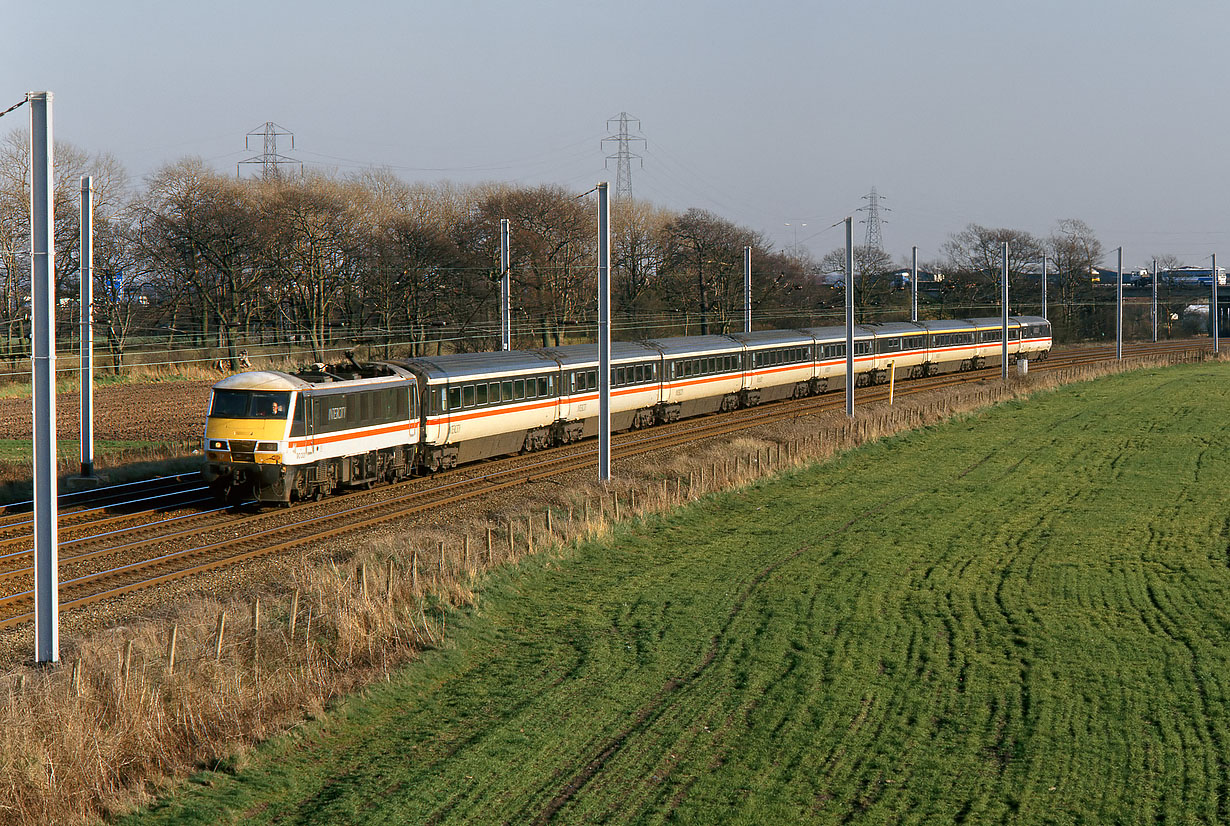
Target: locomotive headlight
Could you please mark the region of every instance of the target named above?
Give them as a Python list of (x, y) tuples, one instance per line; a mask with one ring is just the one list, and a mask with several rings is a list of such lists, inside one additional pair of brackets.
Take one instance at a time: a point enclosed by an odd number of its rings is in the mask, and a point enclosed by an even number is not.
[(229, 449), (227, 440), (210, 440), (209, 443), (208, 449), (218, 451), (226, 451)]
[(278, 446), (276, 442), (259, 442), (256, 447), (256, 451), (261, 452), (273, 452), (277, 450)]

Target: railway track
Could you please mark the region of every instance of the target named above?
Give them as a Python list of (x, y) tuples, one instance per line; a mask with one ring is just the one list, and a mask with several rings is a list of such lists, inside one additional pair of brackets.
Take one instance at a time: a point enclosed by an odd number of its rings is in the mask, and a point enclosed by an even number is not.
[[(431, 477), (284, 509), (248, 512), (241, 508), (216, 508), (172, 514), (150, 523), (146, 517), (154, 512), (190, 508), (195, 491), (190, 479), (170, 477), (165, 491), (133, 486), (126, 496), (113, 489), (111, 505), (85, 498), (68, 514), (76, 533), (60, 547), (60, 608), (69, 610), (259, 557), (328, 539), (596, 465), (596, 446), (592, 440), (532, 454), (497, 459)], [(612, 440), (612, 457), (623, 459), (786, 420), (844, 407), (844, 394), (839, 392), (692, 419), (660, 427), (617, 434)], [(11, 628), (31, 621), (33, 593), (20, 586), (32, 579), (30, 536), (19, 532), (26, 523), (0, 521), (0, 628)], [(1114, 346), (1087, 346), (1064, 351), (1030, 367), (1035, 371), (1048, 371), (1114, 359)], [(998, 379), (998, 373), (986, 370), (915, 379), (895, 390), (900, 397), (963, 383)], [(1127, 346), (1125, 357), (1208, 351), (1185, 342)], [(856, 389), (856, 400), (863, 404), (888, 397), (886, 384)]]

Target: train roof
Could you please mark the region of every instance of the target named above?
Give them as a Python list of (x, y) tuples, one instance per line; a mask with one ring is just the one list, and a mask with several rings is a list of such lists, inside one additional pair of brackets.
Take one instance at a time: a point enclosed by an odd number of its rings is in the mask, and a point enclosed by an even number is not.
[(491, 352), (462, 353), (402, 360), (393, 363), (410, 370), (423, 373), (430, 380), (460, 380), (495, 375), (538, 372), (559, 368), (555, 361), (536, 351), (496, 351)]
[(220, 380), (213, 385), (213, 389), (264, 391), (289, 391), (310, 388), (312, 384), (294, 375), (279, 371), (247, 371), (228, 376)]
[(923, 323), (923, 325), (930, 333), (938, 333), (958, 331), (972, 331), (975, 327), (973, 321), (968, 319), (955, 319), (953, 320), (930, 320)]
[[(978, 317), (969, 319), (969, 321), (979, 328), (1003, 328), (1003, 321), (1002, 317)], [(1009, 317), (1008, 322), (1009, 327), (1019, 326), (1020, 322), (1015, 317)]]
[(653, 339), (645, 340), (643, 343), (660, 351), (664, 357), (669, 358), (708, 354), (719, 351), (738, 351), (742, 350), (742, 344), (728, 336), (720, 335), (687, 336), (686, 337)]
[(926, 329), (921, 324), (910, 322), (882, 322), (864, 325), (874, 333), (877, 338), (892, 336), (914, 335), (926, 333)]
[[(563, 368), (597, 364), (599, 356), (597, 342), (541, 349), (539, 352), (558, 361)], [(643, 343), (624, 341), (612, 341), (611, 346), (611, 359), (613, 363), (633, 361), (656, 360), (661, 358), (660, 351)]]
[[(801, 332), (809, 335), (819, 341), (845, 341), (847, 329), (843, 326), (832, 326), (803, 328)], [(862, 325), (856, 325), (854, 329), (854, 339), (861, 339), (874, 338), (875, 333), (873, 328)]]
[(756, 349), (764, 347), (796, 345), (812, 345), (814, 341), (813, 337), (809, 334), (797, 329), (790, 329), (786, 330), (769, 330), (753, 331), (749, 333), (732, 333), (729, 337), (744, 344), (748, 349)]

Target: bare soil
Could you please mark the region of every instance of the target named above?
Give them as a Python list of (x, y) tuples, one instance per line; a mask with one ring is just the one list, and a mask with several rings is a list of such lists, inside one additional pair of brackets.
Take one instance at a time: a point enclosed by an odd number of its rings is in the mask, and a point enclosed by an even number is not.
[[(171, 381), (167, 382), (104, 386), (94, 389), (94, 435), (99, 440), (176, 442), (203, 436), (207, 401), (212, 381)], [(0, 439), (32, 439), (32, 400), (27, 398), (0, 399)], [(60, 439), (80, 438), (80, 396), (77, 392), (57, 394), (57, 434)]]

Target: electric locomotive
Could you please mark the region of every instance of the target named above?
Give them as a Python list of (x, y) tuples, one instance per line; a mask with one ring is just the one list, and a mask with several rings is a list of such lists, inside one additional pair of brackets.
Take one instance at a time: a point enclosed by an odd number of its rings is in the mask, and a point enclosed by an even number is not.
[(206, 425), (204, 478), (219, 497), (236, 500), (252, 496), (263, 502), (287, 503), (310, 498), (317, 499), (345, 487), (369, 487), (376, 482), (407, 478), (419, 463), (419, 401), (416, 376), (396, 365), (352, 365), (325, 370), (323, 364), (299, 375), (275, 371), (244, 372), (222, 379), (213, 388)]

